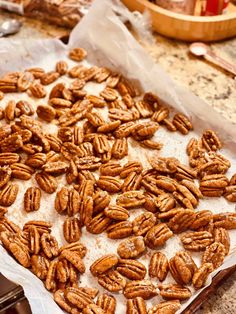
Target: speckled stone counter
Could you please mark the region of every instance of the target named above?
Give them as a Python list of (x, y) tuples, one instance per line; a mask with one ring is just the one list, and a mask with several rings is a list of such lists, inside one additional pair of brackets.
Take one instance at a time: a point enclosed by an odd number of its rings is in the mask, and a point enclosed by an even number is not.
[[(179, 84), (184, 85), (197, 95), (204, 100), (222, 114), (227, 119), (236, 124), (236, 81), (229, 75), (201, 59), (197, 59), (188, 53), (188, 44), (164, 38), (155, 33), (155, 43), (144, 46), (152, 56), (170, 75)], [(218, 289), (217, 293), (207, 300), (197, 314), (208, 314), (212, 313), (219, 314), (236, 314), (236, 300), (235, 296), (236, 286), (236, 272)], [(20, 17), (24, 25), (19, 33), (13, 36), (16, 38), (35, 38), (62, 37), (68, 34), (68, 30), (50, 25), (44, 22), (36, 21)], [(236, 39), (229, 40), (211, 45), (213, 50), (221, 56), (225, 58), (230, 62), (235, 63), (236, 57)], [(10, 17), (19, 17), (5, 13), (0, 11), (0, 22)]]

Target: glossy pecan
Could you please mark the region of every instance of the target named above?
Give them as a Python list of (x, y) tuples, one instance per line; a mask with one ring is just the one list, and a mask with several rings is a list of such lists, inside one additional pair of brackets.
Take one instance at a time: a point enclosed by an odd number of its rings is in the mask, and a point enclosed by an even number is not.
[(3, 188), (9, 181), (11, 177), (12, 172), (10, 167), (8, 166), (2, 166), (4, 167), (0, 167), (0, 188)]
[[(111, 198), (109, 194), (105, 191), (97, 191), (97, 192), (93, 194), (93, 214), (95, 214), (95, 215), (100, 212), (107, 208), (111, 200)], [(105, 216), (109, 217), (108, 215)]]
[(101, 165), (101, 159), (97, 157), (93, 156), (86, 156), (88, 157), (84, 157), (76, 159), (75, 162), (78, 169), (79, 170), (94, 170), (98, 169)]
[(151, 158), (149, 161), (152, 167), (159, 172), (163, 173), (167, 173), (167, 174), (171, 173), (175, 173), (179, 164), (179, 162), (176, 158), (172, 157), (167, 158), (161, 157), (157, 158)]
[(215, 242), (223, 244), (225, 249), (225, 254), (228, 255), (230, 248), (230, 240), (229, 233), (226, 229), (222, 228), (215, 228), (213, 232), (214, 240)]
[(41, 84), (36, 81), (35, 81), (30, 85), (29, 89), (33, 97), (38, 98), (44, 98), (46, 95), (46, 91), (42, 84)]
[(29, 249), (30, 253), (34, 254), (38, 254), (41, 248), (40, 237), (40, 235), (36, 227), (35, 226), (31, 226), (28, 231), (29, 247)]
[(195, 212), (189, 209), (179, 209), (175, 215), (170, 219), (168, 223), (168, 227), (175, 233), (180, 233), (186, 230), (191, 226), (195, 219)]
[(146, 267), (141, 263), (135, 260), (129, 259), (119, 259), (119, 262), (116, 269), (124, 276), (129, 279), (132, 280), (143, 280), (146, 274)]
[(160, 291), (160, 295), (165, 299), (170, 300), (174, 300), (178, 299), (181, 300), (185, 300), (191, 297), (192, 294), (189, 288), (177, 284), (173, 284), (169, 283), (171, 284), (159, 284), (158, 287)]
[(133, 232), (133, 227), (132, 222), (128, 221), (121, 221), (110, 225), (106, 230), (108, 238), (113, 239), (121, 239), (129, 237)]
[(105, 289), (111, 292), (117, 292), (121, 290), (125, 287), (126, 283), (126, 281), (124, 277), (116, 270), (110, 270), (104, 274), (98, 276), (98, 283)]
[(65, 298), (65, 290), (63, 289), (58, 289), (54, 294), (53, 296), (54, 300), (61, 308), (69, 313), (79, 314), (77, 313), (79, 313), (76, 307), (73, 307)]
[(143, 298), (141, 297), (135, 297), (137, 298), (129, 299), (127, 301), (126, 310), (126, 314), (147, 314), (147, 311), (146, 304)]
[(226, 256), (225, 248), (223, 244), (218, 242), (215, 242), (213, 243), (207, 247), (202, 257), (202, 263), (212, 263), (214, 269), (215, 269), (222, 265), (224, 260), (225, 254)]
[(205, 178), (204, 176), (200, 182), (200, 189), (203, 195), (209, 197), (218, 197), (224, 194), (226, 188), (229, 182), (226, 176), (219, 174), (216, 174), (212, 175), (206, 175)]
[(65, 237), (66, 241), (70, 243), (75, 242), (79, 240), (81, 235), (81, 229), (80, 231), (81, 225), (80, 220), (77, 218), (67, 218), (64, 222), (63, 227), (64, 239)]
[(99, 180), (97, 182), (98, 187), (111, 193), (116, 193), (120, 191), (122, 184), (122, 182), (118, 179), (115, 178), (111, 176), (100, 176)]
[(169, 270), (169, 263), (167, 258), (164, 253), (158, 252), (154, 252), (156, 253), (153, 253), (150, 260), (149, 269), (149, 276), (152, 278), (156, 278), (161, 281), (165, 280)]
[(50, 233), (51, 231), (52, 224), (48, 222), (44, 221), (34, 220), (26, 222), (23, 228), (23, 231), (28, 232), (28, 231), (31, 226), (35, 226), (40, 234), (41, 236), (44, 233)]
[(45, 255), (50, 259), (54, 257), (58, 256), (59, 252), (59, 248), (58, 243), (55, 237), (54, 237), (48, 233), (43, 233), (41, 237), (41, 241), (42, 249)]
[(56, 179), (52, 176), (44, 172), (39, 172), (41, 173), (36, 173), (35, 177), (36, 181), (41, 189), (46, 192), (46, 193), (51, 194), (55, 192), (57, 187), (57, 183)]
[(155, 199), (155, 204), (158, 210), (158, 211), (162, 212), (166, 212), (174, 208), (176, 204), (176, 203), (175, 199), (169, 194), (165, 193), (160, 195)]
[(45, 280), (47, 275), (50, 262), (46, 257), (39, 255), (32, 255), (31, 258), (31, 263), (32, 271), (36, 276), (42, 280)]
[(118, 195), (116, 201), (117, 205), (121, 206), (127, 209), (137, 208), (138, 207), (142, 206), (145, 202), (145, 197), (142, 191), (127, 191), (129, 192), (125, 192), (122, 194)]
[(64, 173), (68, 170), (69, 166), (66, 162), (58, 161), (56, 162), (48, 162), (44, 165), (42, 167), (43, 171), (46, 173), (56, 176), (60, 175)]
[(100, 170), (100, 174), (103, 176), (117, 176), (121, 173), (122, 169), (122, 167), (119, 163), (114, 161), (111, 161), (101, 166), (99, 170)]
[(110, 295), (104, 293), (98, 296), (96, 304), (102, 309), (103, 309), (105, 313), (114, 314), (115, 314), (116, 306), (116, 300), (114, 296)]
[(26, 165), (22, 163), (16, 163), (11, 165), (12, 174), (12, 178), (13, 177), (17, 179), (24, 180), (29, 180), (34, 172), (34, 169), (29, 166)]
[(0, 192), (0, 206), (4, 206), (7, 207), (12, 205), (15, 201), (19, 190), (19, 186), (16, 184), (8, 183)]
[(180, 114), (175, 114), (174, 118), (173, 119), (173, 123), (176, 128), (184, 135), (188, 134), (190, 130), (194, 129), (193, 128), (193, 126), (188, 117), (184, 115), (179, 113)]
[(43, 153), (38, 153), (31, 155), (26, 159), (25, 164), (36, 169), (39, 169), (46, 163), (47, 159), (47, 155)]
[(80, 215), (80, 219), (82, 227), (84, 225), (86, 226), (91, 222), (93, 213), (93, 201), (92, 197), (88, 196), (88, 197), (82, 199), (79, 211)]
[(122, 192), (126, 192), (135, 190), (139, 190), (141, 185), (142, 179), (142, 175), (136, 174), (136, 172), (131, 172), (125, 179), (122, 186)]
[(20, 156), (16, 153), (0, 153), (0, 166), (9, 165), (16, 163), (20, 160)]
[(118, 258), (117, 256), (113, 254), (108, 254), (110, 255), (105, 255), (98, 259), (90, 266), (90, 270), (94, 277), (95, 276), (101, 275), (105, 273), (109, 270), (116, 266), (118, 263)]
[(111, 152), (113, 158), (117, 159), (121, 159), (128, 155), (128, 143), (126, 138), (120, 138), (116, 139), (112, 147)]
[(95, 304), (92, 304), (92, 303), (88, 305), (84, 308), (82, 313), (85, 314), (105, 314), (105, 313), (101, 307)]
[(75, 253), (77, 254), (82, 258), (84, 258), (87, 252), (87, 248), (81, 243), (78, 241), (76, 242), (74, 242), (61, 247), (59, 251), (59, 253), (61, 253), (66, 250), (73, 252), (77, 252)]
[(212, 263), (203, 263), (196, 271), (193, 277), (192, 282), (193, 285), (195, 289), (199, 289), (203, 287), (205, 285), (208, 278), (210, 274), (214, 269)]
[(148, 314), (173, 314), (175, 313), (180, 309), (181, 305), (179, 300), (172, 300), (168, 301), (162, 302), (158, 304), (151, 308), (148, 312)]
[(59, 191), (57, 192), (55, 200), (55, 208), (59, 214), (66, 212), (69, 216), (73, 216), (77, 213), (78, 213), (80, 209), (80, 205), (81, 199), (78, 192), (74, 189), (69, 190), (68, 188), (64, 187)]
[(211, 233), (207, 231), (198, 231), (196, 232), (190, 232), (185, 234), (181, 236), (181, 240), (183, 245), (185, 249), (194, 251), (198, 251), (205, 250), (205, 248), (211, 244), (214, 241)]
[(87, 293), (80, 288), (70, 287), (69, 287), (65, 289), (65, 298), (72, 304), (77, 307), (77, 308), (82, 310), (84, 308), (88, 305), (94, 303), (93, 298)]
[(64, 249), (60, 254), (61, 257), (64, 258), (74, 266), (79, 272), (79, 273), (83, 274), (85, 271), (85, 266), (82, 260), (81, 254), (76, 251), (70, 250), (67, 248), (68, 249)]
[(7, 152), (5, 153), (15, 152), (19, 149), (22, 148), (23, 144), (23, 140), (21, 136), (16, 133), (10, 135), (1, 141), (1, 152)]
[(34, 75), (30, 72), (26, 72), (28, 71), (24, 72), (23, 72), (18, 79), (17, 84), (18, 90), (21, 92), (23, 92), (27, 90), (30, 86), (30, 85), (34, 80)]
[(138, 173), (138, 174), (142, 172), (143, 168), (142, 164), (139, 162), (133, 162), (131, 161), (127, 163), (123, 166), (121, 173), (120, 171), (120, 177), (122, 178), (126, 178), (129, 174), (133, 172)]
[(128, 137), (132, 133), (136, 126), (136, 123), (134, 121), (130, 121), (130, 122), (125, 123), (121, 125), (116, 129), (114, 133), (116, 138), (119, 138), (120, 139)]
[(24, 195), (24, 208), (26, 212), (30, 212), (39, 210), (40, 207), (41, 191), (39, 188), (35, 187), (31, 187), (27, 189)]
[(112, 220), (108, 217), (107, 218), (103, 212), (100, 213), (93, 217), (89, 224), (86, 227), (86, 228), (90, 233), (95, 234), (99, 234), (105, 231), (111, 223)]
[(159, 123), (163, 122), (163, 120), (167, 119), (169, 116), (169, 109), (166, 107), (161, 107), (157, 109), (152, 116), (151, 119), (152, 120)]
[(52, 83), (58, 79), (60, 75), (58, 74), (60, 73), (53, 71), (49, 71), (51, 72), (44, 73), (40, 78), (41, 83), (44, 85), (48, 85)]
[(60, 75), (64, 75), (66, 74), (68, 69), (68, 65), (66, 61), (62, 60), (64, 61), (58, 61), (56, 64), (56, 73), (57, 71)]
[(132, 135), (136, 140), (141, 140), (150, 139), (155, 133), (158, 129), (159, 128), (159, 124), (156, 122), (151, 121), (147, 122), (144, 122), (136, 125), (135, 129), (133, 130)]
[(221, 227), (227, 229), (235, 229), (236, 227), (236, 213), (226, 212), (225, 213), (215, 214), (214, 213), (213, 218), (214, 226), (217, 228)]
[(147, 233), (145, 237), (145, 241), (146, 245), (152, 249), (154, 249), (156, 248), (164, 245), (168, 239), (170, 239), (173, 235), (173, 233), (168, 227), (165, 223), (160, 223), (160, 224), (153, 226)]
[(82, 61), (87, 55), (87, 52), (82, 48), (72, 48), (74, 49), (70, 50), (69, 55), (70, 59), (71, 59), (78, 62)]
[(191, 224), (190, 228), (193, 230), (197, 230), (208, 225), (212, 220), (213, 222), (213, 216), (211, 211), (207, 210), (201, 210), (203, 211), (199, 211), (196, 213), (194, 222)]
[(117, 249), (117, 252), (121, 258), (125, 259), (136, 258), (142, 254), (146, 249), (143, 237), (141, 236), (137, 236), (133, 237), (129, 237), (131, 238), (125, 240), (120, 243)]
[(221, 148), (222, 146), (222, 144), (215, 132), (211, 130), (206, 130), (203, 134), (201, 139), (203, 147), (207, 150), (210, 151), (215, 151)]
[(133, 233), (137, 236), (143, 236), (155, 225), (157, 220), (155, 215), (154, 214), (150, 212), (146, 212), (136, 217), (133, 221)]
[(123, 292), (125, 297), (128, 299), (132, 299), (138, 297), (140, 297), (144, 299), (145, 300), (150, 299), (156, 296), (157, 295), (157, 291), (156, 288), (150, 280), (135, 280), (137, 281), (132, 281), (126, 284), (126, 285)]

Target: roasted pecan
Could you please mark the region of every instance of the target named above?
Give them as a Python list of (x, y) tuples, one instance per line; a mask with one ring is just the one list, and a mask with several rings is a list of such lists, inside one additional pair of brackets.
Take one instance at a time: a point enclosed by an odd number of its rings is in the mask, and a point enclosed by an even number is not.
[(25, 224), (23, 228), (24, 231), (28, 232), (28, 231), (31, 226), (35, 226), (40, 234), (42, 235), (44, 233), (49, 233), (51, 232), (50, 228), (52, 227), (52, 224), (48, 222), (44, 221), (40, 221), (34, 220), (33, 221), (29, 221), (26, 223)]
[(141, 189), (140, 188), (142, 180), (142, 175), (135, 174), (137, 173), (135, 172), (131, 172), (125, 179), (122, 186), (122, 191), (125, 192)]
[(0, 188), (3, 188), (9, 181), (11, 177), (12, 172), (10, 167), (8, 166), (2, 166), (4, 167), (0, 167)]
[[(93, 195), (93, 213), (96, 214), (102, 211), (109, 205), (111, 198), (110, 196), (107, 192), (103, 191), (99, 191), (94, 194)], [(105, 216), (109, 217), (108, 215)]]
[(161, 281), (165, 280), (169, 270), (169, 265), (167, 257), (162, 253), (160, 252), (155, 252), (151, 257), (149, 267), (149, 276), (153, 278), (156, 278)]
[(111, 176), (100, 176), (99, 180), (97, 182), (98, 187), (111, 193), (116, 193), (121, 190), (122, 183), (121, 181)]
[(225, 249), (225, 255), (228, 255), (230, 248), (230, 240), (229, 233), (226, 229), (222, 228), (215, 228), (213, 232), (215, 242), (223, 244)]
[(156, 150), (160, 150), (163, 146), (164, 145), (160, 142), (157, 142), (153, 140), (149, 139), (145, 139), (147, 140), (143, 140), (139, 142), (141, 146), (143, 146), (145, 148)]
[(175, 256), (170, 259), (169, 264), (169, 268), (172, 275), (172, 276), (178, 284), (182, 285), (190, 283), (191, 280), (197, 268), (197, 267), (190, 254), (189, 253), (184, 251), (180, 251), (175, 254)]
[(98, 283), (105, 289), (111, 292), (117, 292), (123, 289), (126, 285), (126, 281), (124, 277), (116, 270), (110, 270), (104, 274), (98, 276)]
[(159, 124), (156, 122), (151, 121), (149, 122), (144, 122), (136, 125), (135, 129), (133, 130), (132, 135), (136, 140), (141, 140), (150, 139), (155, 133), (158, 129), (159, 128)]
[(65, 291), (65, 297), (68, 301), (79, 309), (83, 309), (84, 308), (88, 305), (94, 303), (93, 298), (87, 293), (80, 288), (68, 287)]
[(119, 139), (125, 138), (131, 135), (131, 134), (135, 128), (136, 127), (136, 123), (132, 121), (125, 123), (121, 125), (116, 129), (114, 133), (116, 138), (121, 138)]
[(56, 276), (56, 270), (58, 261), (56, 260), (52, 260), (54, 261), (50, 261), (50, 263), (47, 274), (45, 282), (45, 286), (47, 290), (54, 292), (55, 292), (57, 287)]
[(67, 242), (72, 243), (70, 242), (75, 242), (79, 240), (81, 235), (81, 229), (80, 231), (81, 224), (78, 218), (68, 218), (64, 221), (63, 228), (64, 236)]
[(176, 189), (176, 181), (168, 177), (164, 176), (157, 176), (155, 182), (156, 186), (159, 188), (164, 190), (168, 192), (174, 192)]
[(117, 120), (115, 121), (113, 121), (108, 123), (104, 123), (97, 128), (97, 132), (103, 133), (107, 133), (115, 131), (121, 124), (121, 121)]
[(48, 85), (52, 83), (58, 79), (60, 75), (59, 73), (54, 71), (49, 71), (51, 72), (44, 73), (40, 78), (41, 83), (44, 85)]
[(55, 208), (59, 214), (66, 212), (69, 216), (73, 216), (79, 212), (81, 199), (80, 198), (79, 193), (74, 189), (72, 189), (70, 190), (65, 187), (63, 187), (59, 192), (58, 190), (55, 200)]
[(95, 127), (98, 127), (104, 124), (105, 122), (102, 117), (98, 112), (94, 111), (90, 112), (89, 111), (86, 115), (87, 120)]
[(88, 305), (84, 308), (82, 313), (85, 314), (105, 314), (105, 313), (101, 307), (95, 304), (92, 304), (92, 303)]
[(128, 221), (120, 221), (122, 222), (117, 222), (109, 226), (106, 231), (107, 231), (107, 234), (108, 238), (115, 239), (120, 239), (128, 237), (132, 234), (133, 230), (133, 227), (132, 222)]
[(79, 272), (79, 273), (83, 274), (85, 271), (85, 266), (83, 262), (81, 257), (81, 253), (78, 253), (75, 249), (75, 251), (70, 250), (67, 248), (62, 251), (60, 255), (63, 259), (64, 258), (74, 266)]
[(41, 189), (46, 192), (46, 193), (51, 194), (55, 192), (57, 188), (57, 182), (55, 178), (47, 173), (43, 172), (39, 172), (41, 173), (36, 173), (35, 177), (36, 181)]
[(236, 213), (226, 212), (225, 213), (215, 214), (214, 213), (213, 218), (214, 226), (217, 228), (221, 227), (227, 229), (235, 229), (236, 227)]
[(68, 65), (66, 61), (58, 61), (56, 64), (56, 72), (57, 72), (61, 75), (65, 75), (67, 73), (68, 69)]
[(11, 165), (12, 175), (12, 177), (22, 180), (29, 180), (34, 172), (34, 169), (29, 166), (26, 165), (22, 163), (15, 163)]
[[(141, 117), (146, 118), (148, 118), (152, 116), (153, 114), (153, 109), (151, 105), (146, 102), (142, 101), (137, 101), (139, 102), (135, 102), (135, 107), (139, 112), (141, 116)], [(153, 121), (158, 122), (158, 121), (153, 120)]]
[(214, 269), (212, 263), (203, 263), (196, 271), (193, 277), (192, 282), (193, 285), (195, 289), (199, 289), (203, 287), (205, 284), (207, 280), (209, 275)]
[(171, 301), (162, 302), (158, 304), (151, 308), (148, 312), (148, 314), (173, 314), (177, 312), (180, 309), (181, 305), (179, 301), (180, 300), (169, 300)]
[(133, 221), (133, 233), (138, 236), (144, 236), (156, 223), (156, 217), (153, 213), (149, 212), (146, 212), (136, 217)]
[(227, 186), (225, 189), (224, 197), (230, 202), (236, 202), (236, 185), (230, 185), (232, 186)]
[(126, 284), (125, 288), (124, 289), (124, 296), (128, 299), (132, 299), (138, 297), (140, 297), (144, 299), (145, 300), (155, 297), (157, 295), (157, 291), (156, 288), (150, 280), (135, 280), (137, 281), (132, 281)]
[(170, 300), (174, 300), (178, 299), (181, 300), (185, 300), (191, 297), (191, 291), (186, 287), (176, 284), (159, 284), (158, 287), (160, 291), (160, 295), (165, 299)]
[(116, 159), (121, 159), (128, 155), (128, 143), (126, 138), (121, 138), (123, 139), (117, 138), (119, 139), (116, 139), (112, 147), (111, 152), (112, 153), (112, 157)]
[(43, 233), (41, 237), (41, 241), (42, 249), (45, 255), (50, 259), (54, 257), (58, 256), (59, 252), (58, 242), (57, 242), (56, 238), (51, 235), (48, 233)]
[(206, 231), (200, 231), (196, 232), (191, 232), (184, 234), (181, 238), (182, 243), (185, 249), (194, 251), (198, 251), (205, 250), (205, 248), (211, 244), (214, 241), (211, 233)]
[(91, 197), (93, 195), (94, 191), (94, 181), (89, 179), (85, 179), (80, 182), (80, 187), (79, 185), (78, 189), (76, 185), (75, 187), (78, 191), (81, 197), (81, 199), (86, 199), (87, 197)]
[(216, 151), (222, 147), (222, 144), (215, 132), (211, 130), (206, 130), (203, 134), (201, 140), (203, 146), (206, 150), (211, 151)]
[(82, 199), (79, 212), (80, 214), (80, 218), (81, 224), (83, 227), (83, 225), (87, 226), (91, 222), (93, 213), (93, 200), (91, 196), (89, 196), (87, 197)]
[(39, 210), (40, 207), (41, 191), (39, 188), (35, 187), (31, 187), (27, 189), (24, 195), (24, 208), (26, 212), (30, 212)]
[(19, 91), (22, 92), (26, 91), (30, 86), (30, 85), (34, 80), (34, 75), (30, 72), (26, 72), (28, 71), (24, 72), (20, 75), (20, 76), (17, 82), (17, 86)]
[(34, 254), (38, 254), (41, 248), (40, 237), (40, 235), (36, 227), (35, 226), (31, 226), (28, 231), (29, 245), (29, 249), (30, 253)]
[(16, 184), (8, 183), (0, 192), (0, 206), (4, 206), (7, 207), (12, 205), (15, 201), (19, 190), (19, 186)]
[(153, 226), (147, 233), (145, 237), (145, 241), (146, 245), (152, 249), (154, 249), (160, 246), (163, 246), (167, 240), (173, 236), (173, 233), (168, 227), (165, 223), (160, 223), (160, 224)]
[(16, 115), (16, 102), (13, 100), (9, 100), (7, 104), (4, 111), (4, 115), (5, 119), (9, 122), (14, 120)]
[(45, 280), (47, 275), (50, 262), (46, 257), (39, 255), (32, 255), (31, 257), (31, 261), (32, 271), (36, 276), (42, 280)]
[(175, 178), (180, 181), (184, 179), (187, 180), (192, 180), (196, 178), (197, 176), (197, 171), (186, 166), (181, 164), (180, 163), (177, 167), (177, 170), (175, 174)]
[(26, 159), (25, 164), (29, 166), (37, 169), (42, 167), (46, 162), (47, 160), (47, 155), (43, 153), (38, 153), (34, 154), (30, 156), (28, 156), (27, 161)]
[(41, 84), (36, 81), (35, 81), (30, 85), (29, 89), (33, 97), (38, 98), (44, 98), (46, 95), (46, 91), (42, 84)]
[[(189, 209), (179, 209), (174, 216), (170, 219), (168, 223), (168, 227), (175, 233), (180, 233), (186, 230), (191, 226), (195, 219), (195, 212)], [(160, 218), (160, 215), (159, 216)]]
[(129, 191), (119, 195), (118, 196), (116, 200), (117, 205), (121, 206), (128, 209), (134, 208), (142, 206), (145, 202), (145, 197), (142, 191)]
[(60, 152), (62, 144), (61, 140), (57, 137), (51, 134), (48, 134), (45, 136), (49, 143), (52, 150), (56, 152)]
[(120, 221), (124, 221), (128, 219), (129, 217), (129, 212), (124, 208), (120, 206), (116, 205), (111, 205), (107, 207), (106, 207), (104, 211), (104, 214), (111, 219), (117, 220)]
[(206, 175), (205, 178), (204, 176), (200, 182), (200, 189), (202, 193), (204, 196), (213, 197), (217, 197), (223, 195), (226, 188), (229, 182), (227, 178), (223, 175), (219, 174), (216, 174), (212, 175)]
[(60, 161), (56, 161), (58, 162), (47, 162), (42, 168), (44, 172), (49, 174), (57, 176), (58, 175), (65, 173), (68, 169), (69, 165), (67, 163)]
[(101, 165), (101, 159), (97, 157), (93, 156), (87, 156), (89, 157), (84, 157), (76, 159), (75, 162), (78, 169), (79, 170), (94, 170), (98, 169)]
[(127, 239), (120, 243), (117, 249), (117, 253), (118, 253), (120, 257), (124, 259), (135, 258), (141, 255), (146, 249), (143, 237), (141, 236), (134, 236), (136, 237), (131, 237), (128, 239)]
[[(111, 102), (109, 101), (113, 101), (117, 99), (119, 95), (117, 91), (115, 89), (108, 87), (106, 87), (101, 93), (100, 91), (100, 96), (104, 98), (105, 100)], [(112, 118), (109, 113), (109, 116), (112, 120)]]
[(53, 107), (46, 105), (38, 105), (38, 106), (36, 111), (39, 118), (47, 122), (51, 122), (55, 117), (56, 115), (56, 111)]
[(152, 167), (159, 172), (164, 173), (175, 173), (179, 164), (179, 162), (176, 158), (170, 157), (168, 158), (161, 157), (157, 158), (151, 158), (149, 161)]
[(2, 219), (7, 212), (7, 209), (3, 207), (0, 207), (0, 219)]
[(180, 114), (175, 114), (174, 118), (173, 119), (173, 123), (176, 128), (183, 134), (185, 135), (189, 133), (189, 131), (193, 129), (192, 123), (190, 121), (185, 115), (178, 113)]
[(197, 230), (201, 228), (206, 226), (207, 225), (213, 220), (213, 216), (211, 211), (207, 210), (203, 210), (198, 212), (197, 212), (195, 216), (195, 220), (193, 222), (190, 227), (193, 230)]
[(20, 156), (16, 153), (0, 153), (0, 166), (9, 165), (16, 163), (20, 160)]
[(86, 49), (85, 51), (83, 48), (72, 48), (74, 49), (70, 50), (69, 55), (70, 59), (71, 59), (78, 62), (82, 61), (87, 55)]
[(12, 129), (10, 125), (4, 125), (6, 126), (1, 126), (0, 129), (0, 140), (4, 139), (5, 138), (12, 133)]
[(73, 252), (75, 252), (82, 258), (84, 258), (87, 252), (87, 250), (85, 246), (81, 243), (78, 241), (70, 244), (68, 244), (66, 245), (61, 247), (59, 251), (61, 253), (66, 250)]
[(141, 263), (135, 260), (129, 259), (119, 259), (119, 262), (116, 269), (118, 270), (120, 274), (131, 280), (143, 280), (146, 274), (146, 267)]
[(110, 224), (111, 223), (111, 219), (110, 218), (105, 216), (103, 212), (102, 212), (93, 217), (93, 218), (90, 222), (86, 227), (89, 232), (93, 234), (99, 234), (106, 230)]
[(163, 120), (162, 123), (169, 131), (174, 132), (177, 130), (176, 126), (173, 124), (171, 120), (166, 118), (166, 119)]
[(174, 208), (176, 204), (176, 202), (174, 198), (169, 194), (165, 193), (166, 194), (159, 195), (155, 200), (155, 204), (157, 208), (160, 212), (166, 212)]
[(202, 257), (202, 263), (212, 263), (214, 269), (215, 269), (222, 265), (224, 258), (226, 254), (224, 245), (223, 244), (218, 242), (215, 242), (213, 243), (207, 247)]
[(129, 174), (133, 172), (138, 173), (138, 174), (142, 172), (143, 168), (141, 163), (139, 162), (131, 162), (133, 161), (126, 163), (123, 167), (122, 171), (120, 173), (120, 177), (122, 178), (126, 178)]
[(118, 176), (121, 172), (123, 167), (117, 162), (115, 161), (111, 161), (101, 166), (99, 170), (100, 170), (100, 174), (103, 176)]
[(58, 289), (54, 294), (54, 300), (61, 308), (69, 313), (73, 313), (78, 314), (78, 312), (77, 308), (72, 306), (65, 298), (65, 290), (63, 289)]
[(141, 297), (137, 297), (133, 299), (128, 299), (127, 301), (126, 314), (147, 314), (147, 311), (146, 304), (143, 298)]
[(108, 140), (106, 135), (103, 135), (95, 134), (93, 141), (93, 146), (95, 150), (98, 154), (103, 154), (109, 151), (110, 149), (109, 141)]
[(111, 295), (106, 294), (102, 294), (98, 296), (96, 304), (102, 309), (103, 309), (105, 313), (114, 314), (115, 314), (116, 306), (116, 298)]
[(109, 270), (116, 266), (118, 263), (118, 258), (117, 256), (113, 254), (108, 254), (110, 255), (105, 255), (98, 259), (90, 266), (90, 270), (94, 277), (95, 276), (101, 275), (105, 273)]
[(76, 179), (78, 176), (78, 171), (76, 166), (73, 160), (71, 160), (69, 166), (69, 167), (66, 174), (66, 179), (68, 184), (72, 184)]
[(5, 152), (7, 153), (14, 152), (23, 147), (23, 141), (21, 136), (17, 134), (12, 134), (10, 135), (1, 141), (1, 152)]

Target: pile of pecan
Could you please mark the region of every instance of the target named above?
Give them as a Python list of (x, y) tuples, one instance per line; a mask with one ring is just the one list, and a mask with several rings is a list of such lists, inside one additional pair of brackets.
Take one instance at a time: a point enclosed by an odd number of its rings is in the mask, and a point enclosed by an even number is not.
[[(22, 265), (28, 268), (44, 282), (46, 289), (54, 293), (54, 298), (61, 308), (69, 313), (98, 314), (114, 314), (116, 309), (115, 293), (122, 292), (127, 301), (127, 314), (173, 314), (180, 308), (181, 302), (191, 297), (190, 283), (196, 290), (204, 286), (210, 273), (222, 264), (226, 255), (230, 253), (230, 238), (228, 230), (236, 228), (236, 214), (230, 212), (215, 214), (209, 210), (197, 208), (200, 200), (206, 197), (225, 197), (228, 202), (236, 202), (236, 174), (229, 180), (225, 175), (231, 164), (219, 151), (223, 145), (213, 130), (206, 130), (199, 139), (191, 139), (186, 150), (190, 165), (185, 165), (173, 157), (165, 158), (157, 155), (156, 151), (161, 149), (163, 144), (154, 140), (154, 136), (160, 127), (166, 128), (168, 132), (179, 132), (184, 136), (194, 129), (189, 119), (180, 112), (171, 117), (169, 109), (160, 104), (158, 97), (148, 92), (142, 97), (139, 92), (128, 80), (106, 68), (86, 67), (81, 63), (88, 53), (79, 47), (69, 52), (69, 58), (79, 63), (70, 69), (66, 61), (59, 61), (52, 72), (46, 72), (41, 68), (31, 68), (21, 72), (8, 73), (0, 81), (0, 98), (4, 99), (6, 93), (18, 93), (0, 111), (1, 124), (0, 130), (0, 240), (8, 252)], [(52, 222), (42, 221), (29, 221), (21, 228), (8, 218), (7, 208), (15, 202), (20, 187), (19, 180), (30, 180), (34, 176), (34, 180), (24, 195), (24, 213), (40, 211), (40, 201), (44, 193), (55, 194), (55, 210), (64, 217), (63, 232), (67, 245), (59, 247), (57, 240), (51, 233)], [(87, 249), (79, 240), (84, 228), (92, 234), (106, 233), (108, 238), (117, 240), (117, 254), (102, 255), (86, 271), (84, 261)], [(159, 251), (174, 236), (179, 237), (184, 247), (169, 260), (164, 253)], [(130, 147), (139, 144), (142, 148), (141, 152), (153, 152), (148, 169), (140, 162), (131, 158)], [(79, 286), (79, 276), (90, 271), (101, 287), (110, 293), (99, 294), (96, 288)], [(84, 88), (89, 81), (104, 86), (99, 96), (90, 94)], [(161, 295), (164, 301), (149, 309), (144, 301)], [(46, 133), (44, 127), (51, 123), (57, 127), (57, 134)], [(190, 253), (198, 251), (202, 262), (198, 268)], [(149, 260), (148, 270), (137, 258), (146, 255)], [(21, 93), (26, 93), (32, 98), (32, 102), (19, 99)], [(65, 176), (67, 183), (58, 189), (59, 176)], [(144, 211), (133, 219), (131, 213), (138, 209)], [(169, 273), (174, 281), (167, 284), (163, 282)], [(60, 80), (63, 76), (70, 77), (70, 84)], [(53, 83), (50, 92), (46, 92), (45, 86)], [(35, 98), (44, 100), (44, 104), (34, 102)]]

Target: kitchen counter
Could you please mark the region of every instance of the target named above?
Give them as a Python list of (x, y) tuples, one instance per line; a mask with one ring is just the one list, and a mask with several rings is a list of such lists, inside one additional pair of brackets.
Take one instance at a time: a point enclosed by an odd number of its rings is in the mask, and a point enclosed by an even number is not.
[[(153, 43), (146, 44), (145, 47), (152, 56), (170, 75), (179, 84), (184, 85), (197, 95), (204, 100), (219, 112), (227, 119), (236, 124), (236, 81), (229, 75), (215, 67), (200, 59), (190, 56), (188, 52), (188, 45), (182, 42), (171, 40), (155, 34)], [(197, 313), (200, 314), (208, 314), (212, 313), (219, 314), (231, 314), (235, 313), (236, 303), (235, 295), (236, 287), (236, 272), (220, 287), (216, 293), (209, 298)], [(27, 18), (20, 17), (24, 24), (20, 32), (12, 37), (19, 38), (39, 38), (62, 37), (68, 34), (68, 31), (63, 28), (53, 26), (44, 22), (36, 21)], [(212, 44), (212, 49), (221, 56), (234, 63), (236, 59), (236, 39), (232, 39), (223, 42)], [(11, 14), (0, 12), (0, 22), (10, 17), (18, 17)]]

